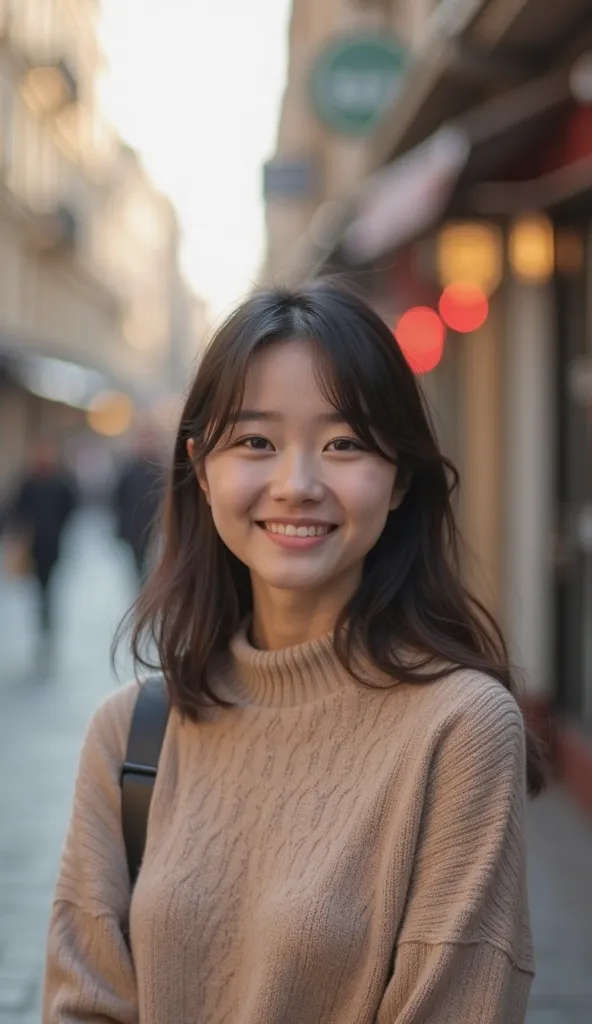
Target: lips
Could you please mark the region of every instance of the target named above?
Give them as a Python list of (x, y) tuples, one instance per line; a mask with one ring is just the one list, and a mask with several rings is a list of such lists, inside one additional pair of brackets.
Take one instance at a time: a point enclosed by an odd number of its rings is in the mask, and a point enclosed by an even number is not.
[(335, 524), (319, 523), (290, 523), (271, 521), (264, 521), (257, 524), (263, 529), (270, 533), (283, 536), (304, 538), (309, 537), (320, 537), (325, 536), (337, 528)]

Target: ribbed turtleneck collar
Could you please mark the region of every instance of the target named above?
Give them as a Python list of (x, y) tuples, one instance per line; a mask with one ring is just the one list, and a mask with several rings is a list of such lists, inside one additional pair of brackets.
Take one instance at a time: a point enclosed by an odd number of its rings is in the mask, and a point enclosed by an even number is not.
[(249, 640), (246, 623), (231, 641), (230, 648), (234, 670), (240, 690), (240, 695), (252, 704), (271, 707), (290, 707), (312, 702), (347, 686), (354, 682), (335, 655), (332, 634), (282, 650), (260, 650), (253, 647)]

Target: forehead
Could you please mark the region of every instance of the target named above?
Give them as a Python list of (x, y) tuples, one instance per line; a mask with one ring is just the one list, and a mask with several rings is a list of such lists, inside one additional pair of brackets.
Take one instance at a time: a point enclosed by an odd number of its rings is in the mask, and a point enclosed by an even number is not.
[(284, 341), (276, 342), (261, 348), (251, 359), (246, 375), (242, 407), (256, 407), (262, 403), (268, 408), (273, 405), (280, 411), (285, 411), (296, 402), (330, 406), (318, 385), (314, 343), (307, 339), (292, 339)]

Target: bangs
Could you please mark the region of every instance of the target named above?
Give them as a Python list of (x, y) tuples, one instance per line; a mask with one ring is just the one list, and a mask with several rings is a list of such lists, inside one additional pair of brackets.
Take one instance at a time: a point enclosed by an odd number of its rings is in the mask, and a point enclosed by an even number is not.
[(257, 296), (226, 322), (205, 354), (196, 379), (193, 400), (187, 403), (192, 412), (187, 416), (185, 436), (194, 438), (197, 454), (207, 456), (235, 426), (242, 406), (247, 376), (252, 358), (271, 344), (302, 340), (312, 343), (314, 376), (322, 395), (367, 448), (393, 463), (408, 450), (410, 441), (410, 403), (417, 402), (417, 391), (412, 374), (391, 332), (373, 311), (362, 307), (346, 294), (325, 290), (321, 283), (304, 296), (286, 298), (283, 293), (273, 292)]
[(202, 435), (203, 439), (203, 456), (210, 454), (216, 447), (235, 427), (243, 402), (246, 379), (250, 360), (242, 368), (234, 367), (232, 373), (232, 379), (229, 371), (224, 389), (219, 389), (224, 392), (212, 395), (212, 414), (209, 418)]
[(348, 374), (344, 359), (337, 361), (328, 349), (318, 337), (310, 338), (313, 344), (314, 374), (318, 389), (326, 400), (351, 428), (368, 449), (375, 452), (388, 461), (396, 463), (396, 451), (393, 439), (383, 436), (378, 423), (373, 421), (371, 397), (364, 392), (364, 380)]
[(294, 335), (285, 335), (262, 339), (251, 346), (248, 354), (243, 347), (242, 359), (233, 361), (219, 378), (211, 395), (210, 415), (203, 431), (198, 431), (203, 447), (202, 455), (207, 455), (234, 429), (242, 407), (248, 371), (253, 359), (271, 345), (302, 340), (312, 344), (314, 377), (320, 392), (328, 403), (348, 424), (365, 446), (390, 462), (395, 462), (396, 443), (394, 438), (385, 433), (376, 414), (378, 407), (376, 391), (366, 365), (350, 365), (347, 350), (336, 352), (327, 337), (307, 330)]
[(214, 365), (204, 365), (204, 385), (202, 389), (202, 400), (190, 426), (191, 435), (195, 440), (200, 457), (206, 457), (235, 426), (242, 406), (247, 375), (252, 357), (262, 344), (259, 340), (250, 345), (241, 343), (239, 338), (233, 352), (225, 359), (213, 360)]

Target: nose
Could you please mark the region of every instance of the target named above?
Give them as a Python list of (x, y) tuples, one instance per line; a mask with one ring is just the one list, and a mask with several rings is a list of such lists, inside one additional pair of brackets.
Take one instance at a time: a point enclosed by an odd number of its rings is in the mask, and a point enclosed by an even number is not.
[(325, 489), (319, 474), (315, 459), (308, 456), (304, 453), (286, 453), (282, 458), (276, 461), (272, 478), (269, 485), (269, 494), (271, 499), (293, 505), (300, 505), (308, 501), (320, 502), (324, 496)]

